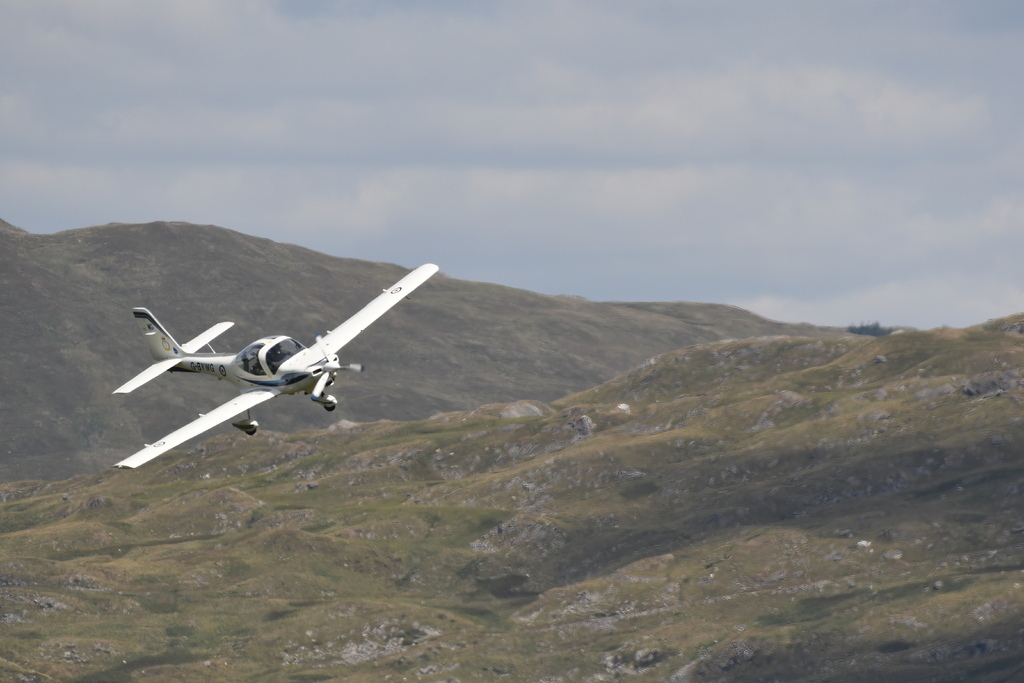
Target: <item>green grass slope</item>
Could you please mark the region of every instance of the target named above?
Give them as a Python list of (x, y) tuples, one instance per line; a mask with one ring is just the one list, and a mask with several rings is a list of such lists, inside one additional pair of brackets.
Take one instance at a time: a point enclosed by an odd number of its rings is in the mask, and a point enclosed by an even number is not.
[[(149, 307), (181, 343), (223, 319), (237, 324), (213, 343), (217, 350), (238, 350), (264, 334), (288, 334), (309, 345), (317, 334), (335, 327), (408, 271), (406, 267), (338, 258), (212, 226), (160, 222), (142, 225), (114, 224), (39, 236), (0, 224), (0, 373), (7, 388), (0, 397), (0, 481), (41, 478), (55, 479), (104, 468), (230, 398), (234, 390), (226, 384), (190, 376), (165, 376), (125, 397), (109, 393), (151, 363), (129, 310), (137, 305)], [(366, 363), (367, 374), (345, 378), (337, 388), (340, 416), (359, 421), (424, 418), (438, 411), (468, 409), (484, 403), (528, 398), (545, 401), (604, 382), (655, 354), (698, 342), (762, 334), (839, 334), (835, 329), (775, 323), (733, 307), (702, 304), (666, 304), (664, 311), (633, 304), (605, 304), (435, 276), (412, 298), (381, 319), (344, 349), (343, 361)], [(327, 414), (298, 398), (277, 400), (272, 410), (258, 410), (262, 424), (281, 431), (327, 426)]]
[(220, 435), (189, 451), (174, 451), (135, 471), (109, 471), (59, 482), (19, 482), (0, 487), (0, 678), (40, 681), (602, 680), (717, 681), (1015, 681), (1024, 676), (1024, 382), (1020, 374), (1024, 344), (1011, 319), (972, 329), (908, 333), (876, 339), (767, 338), (705, 344), (663, 354), (596, 388), (553, 401), (493, 404), (415, 421), (340, 422), (326, 431)]

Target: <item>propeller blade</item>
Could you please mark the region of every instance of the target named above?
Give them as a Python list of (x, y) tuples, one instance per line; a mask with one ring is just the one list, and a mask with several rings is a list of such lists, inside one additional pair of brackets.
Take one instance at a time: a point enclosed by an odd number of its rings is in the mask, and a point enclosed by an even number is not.
[(334, 372), (342, 368), (341, 367), (337, 356), (328, 354), (327, 351), (322, 344), (322, 338), (318, 333), (315, 338), (316, 347), (327, 362), (323, 364), (324, 372)]

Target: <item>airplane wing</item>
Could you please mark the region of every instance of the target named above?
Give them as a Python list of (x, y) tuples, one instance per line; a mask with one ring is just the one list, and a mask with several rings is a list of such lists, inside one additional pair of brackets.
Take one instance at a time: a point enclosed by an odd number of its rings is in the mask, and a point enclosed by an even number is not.
[[(335, 354), (345, 345), (361, 332), (438, 271), (439, 267), (433, 264), (424, 264), (411, 272), (368, 304), (361, 310), (342, 324), (329, 332), (321, 340), (321, 346), (331, 354)], [(319, 352), (311, 349), (315, 355)]]
[(386, 289), (375, 299), (346, 321), (322, 337), (317, 345), (302, 351), (292, 358), (290, 362), (311, 364), (323, 359), (325, 355), (336, 354), (339, 350), (367, 327), (437, 272), (439, 267), (433, 264), (424, 264), (409, 273), (393, 286)]
[(114, 465), (118, 468), (135, 468), (192, 438), (228, 420), (242, 412), (279, 395), (279, 391), (262, 389), (243, 393), (212, 411), (179, 429), (153, 444), (149, 444), (142, 450)]

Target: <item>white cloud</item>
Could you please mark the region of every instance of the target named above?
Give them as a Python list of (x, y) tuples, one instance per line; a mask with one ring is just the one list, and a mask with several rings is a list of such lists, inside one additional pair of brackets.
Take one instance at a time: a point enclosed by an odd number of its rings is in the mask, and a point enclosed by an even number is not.
[(1002, 280), (951, 273), (852, 288), (838, 295), (798, 299), (789, 297), (763, 296), (734, 301), (737, 305), (772, 319), (786, 321), (802, 321), (839, 326), (878, 321), (884, 326), (908, 325), (926, 329), (941, 326), (964, 327), (982, 323), (986, 320), (1024, 311), (1024, 288)]
[(963, 250), (987, 252), (993, 264), (1007, 256), (1006, 250), (1017, 252), (1024, 248), (1024, 198), (1004, 197), (992, 197), (986, 206), (978, 207), (967, 215), (938, 215), (929, 212), (912, 218), (908, 221), (906, 229), (908, 239), (918, 249), (930, 254)]
[(416, 210), (423, 198), (422, 186), (417, 187), (417, 180), (423, 180), (422, 175), (415, 172), (401, 171), (359, 179), (351, 186), (334, 194), (324, 193), (304, 193), (299, 189), (292, 209), (285, 220), (286, 224), (310, 227), (341, 228), (350, 239), (355, 235), (383, 237), (397, 217)]
[[(80, 166), (15, 160), (0, 162), (0, 195), (6, 203), (32, 201), (42, 203), (52, 201), (53, 187), (62, 187), (61, 197), (66, 201), (82, 201), (98, 195), (108, 195), (118, 181), (115, 175), (101, 169)], [(64, 229), (81, 226), (67, 225)]]
[(32, 107), (29, 101), (24, 95), (13, 93), (0, 95), (0, 128), (5, 136), (12, 136), (22, 133), (31, 126), (34, 118)]
[(947, 135), (957, 135), (974, 130), (988, 120), (988, 107), (985, 98), (973, 93), (955, 95), (913, 86), (889, 77), (864, 72), (834, 68), (800, 67), (791, 69), (768, 69), (750, 74), (751, 87), (762, 97), (767, 105), (798, 117), (802, 123), (884, 142), (913, 143), (932, 141)]

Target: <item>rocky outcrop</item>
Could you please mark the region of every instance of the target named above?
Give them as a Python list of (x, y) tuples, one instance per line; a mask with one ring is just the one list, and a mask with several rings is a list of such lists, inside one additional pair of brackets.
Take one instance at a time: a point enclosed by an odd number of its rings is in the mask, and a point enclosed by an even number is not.
[(978, 374), (971, 377), (966, 381), (963, 391), (967, 396), (983, 396), (991, 394), (997, 394), (1024, 386), (1024, 381), (1018, 369), (1000, 371), (992, 371)]

